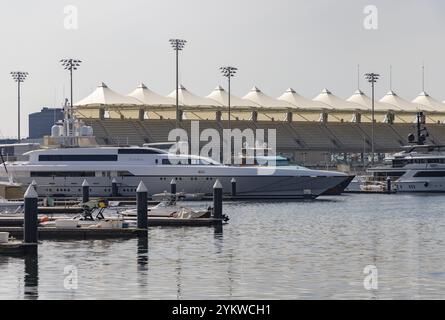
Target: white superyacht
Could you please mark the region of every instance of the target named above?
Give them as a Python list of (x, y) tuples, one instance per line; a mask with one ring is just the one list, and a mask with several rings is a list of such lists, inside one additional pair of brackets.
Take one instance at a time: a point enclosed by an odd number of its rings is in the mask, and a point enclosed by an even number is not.
[[(205, 157), (173, 154), (165, 150), (151, 147), (126, 147), (94, 145), (95, 140), (92, 133), (92, 128), (84, 126), (72, 116), (66, 116), (62, 126), (54, 126), (50, 137), (45, 137), (45, 147), (25, 153), (29, 160), (23, 161), (6, 162), (4, 167), (0, 170), (0, 177), (5, 180), (11, 178), (16, 182), (28, 185), (34, 180), (37, 184), (37, 191), (40, 196), (80, 196), (82, 192), (82, 182), (87, 179), (91, 196), (110, 196), (112, 192), (112, 180), (117, 181), (120, 196), (134, 196), (139, 182), (143, 181), (152, 195), (170, 190), (171, 179), (176, 179), (178, 191), (212, 194), (212, 188), (217, 178), (222, 184), (225, 192), (230, 193), (231, 181), (235, 177), (237, 184), (237, 196), (248, 199), (286, 199), (315, 198), (332, 188), (344, 182), (349, 176), (339, 172), (317, 171), (297, 166), (289, 167), (227, 166)], [(175, 160), (183, 160), (181, 164), (177, 164)]]

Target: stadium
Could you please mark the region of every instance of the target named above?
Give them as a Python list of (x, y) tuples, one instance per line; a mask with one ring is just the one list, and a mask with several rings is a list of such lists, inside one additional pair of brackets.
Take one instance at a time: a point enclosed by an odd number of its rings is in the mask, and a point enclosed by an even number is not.
[[(243, 98), (231, 95), (231, 128), (246, 129), (276, 129), (277, 145), (277, 153), (289, 157), (293, 162), (312, 167), (328, 167), (346, 164), (353, 168), (362, 168), (369, 159), (368, 155), (371, 151), (372, 131), (372, 99), (359, 90), (347, 99), (341, 99), (326, 88), (314, 99), (305, 98), (292, 89), (288, 89), (279, 98), (274, 98), (264, 93), (257, 87), (253, 87)], [(170, 131), (176, 127), (176, 90), (167, 96), (157, 94), (142, 83), (129, 95), (119, 94), (102, 82), (91, 94), (74, 104), (75, 115), (88, 125), (92, 126), (98, 143), (118, 145), (141, 145), (145, 143), (166, 142)], [(408, 145), (408, 135), (416, 130), (417, 113), (421, 111), (425, 114), (429, 143), (445, 144), (445, 105), (424, 92), (411, 101), (401, 97), (391, 90), (374, 104), (375, 137), (374, 144), (375, 152), (381, 160), (385, 153), (398, 152), (402, 146)], [(179, 125), (190, 133), (191, 121), (199, 121), (200, 130), (211, 128), (221, 131), (228, 128), (228, 93), (219, 85), (208, 96), (202, 97), (194, 94), (181, 85), (178, 89), (180, 114)]]

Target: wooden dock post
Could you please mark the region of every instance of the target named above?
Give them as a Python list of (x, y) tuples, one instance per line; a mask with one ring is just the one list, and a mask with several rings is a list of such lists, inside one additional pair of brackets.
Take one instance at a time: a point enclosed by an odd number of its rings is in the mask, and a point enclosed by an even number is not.
[(237, 182), (235, 178), (232, 178), (231, 181), (231, 194), (232, 198), (235, 198), (237, 193)]
[(176, 195), (177, 191), (177, 185), (176, 178), (174, 178), (171, 180), (170, 187), (170, 193), (173, 195), (171, 196)]
[(113, 178), (112, 183), (112, 197), (118, 197), (119, 193), (118, 195), (118, 189), (117, 182), (115, 178)]
[(33, 186), (31, 184), (27, 190), (24, 196), (24, 207), (25, 211), (24, 216), (24, 234), (23, 238), (25, 244), (37, 244), (38, 240), (38, 195)]
[(137, 228), (140, 229), (147, 229), (148, 227), (148, 212), (147, 203), (148, 195), (148, 191), (144, 183), (141, 181), (137, 189)]
[(387, 177), (386, 183), (387, 185), (387, 193), (390, 194), (392, 193), (392, 182), (390, 177)]
[(219, 180), (216, 180), (216, 181), (213, 187), (213, 204), (214, 210), (213, 214), (215, 219), (222, 219), (223, 215), (223, 189), (222, 185)]
[(85, 179), (82, 184), (82, 202), (85, 203), (89, 201), (90, 195), (90, 189), (88, 181)]

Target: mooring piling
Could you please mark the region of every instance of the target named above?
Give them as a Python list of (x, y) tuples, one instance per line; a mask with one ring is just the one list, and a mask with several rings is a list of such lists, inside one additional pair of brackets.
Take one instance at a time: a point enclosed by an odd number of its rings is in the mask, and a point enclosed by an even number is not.
[(172, 195), (176, 195), (177, 191), (177, 183), (175, 178), (174, 177), (171, 181), (170, 186), (170, 192)]
[(38, 240), (38, 195), (33, 186), (31, 184), (24, 195), (24, 232), (23, 239), (25, 244), (37, 244)]
[(235, 198), (237, 193), (237, 182), (235, 178), (232, 178), (231, 181), (231, 194), (232, 198)]
[(112, 183), (112, 197), (118, 197), (119, 195), (118, 191), (118, 187), (117, 182), (115, 178), (113, 178)]
[(213, 215), (215, 219), (222, 219), (223, 217), (223, 189), (222, 185), (219, 180), (216, 180), (216, 181), (213, 187), (213, 204), (214, 210)]
[(136, 195), (137, 199), (137, 228), (140, 229), (147, 229), (148, 227), (148, 212), (147, 203), (148, 195), (148, 191), (144, 183), (141, 181), (138, 186)]
[(88, 181), (85, 179), (82, 184), (82, 202), (85, 203), (89, 201), (90, 195), (90, 189)]
[(387, 189), (387, 193), (390, 194), (392, 193), (392, 182), (390, 177), (387, 177), (386, 182)]

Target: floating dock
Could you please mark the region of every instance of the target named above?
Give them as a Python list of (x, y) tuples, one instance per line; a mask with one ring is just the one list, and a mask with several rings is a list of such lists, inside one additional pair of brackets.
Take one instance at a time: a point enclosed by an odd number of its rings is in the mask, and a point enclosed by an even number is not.
[[(146, 234), (147, 230), (132, 228), (107, 229), (105, 228), (87, 228), (65, 229), (50, 227), (38, 227), (38, 236), (39, 240), (58, 239), (78, 239), (82, 240), (87, 239), (97, 239), (120, 238), (128, 238), (137, 237)], [(0, 232), (8, 232), (13, 237), (17, 239), (23, 239), (23, 227), (0, 227)]]
[[(221, 219), (211, 218), (205, 218), (185, 219), (181, 218), (161, 217), (148, 217), (148, 226), (151, 227), (174, 226), (174, 227), (189, 226), (197, 227), (204, 226), (210, 226), (221, 225), (225, 222)], [(22, 216), (13, 217), (12, 215), (7, 217), (0, 217), (0, 232), (5, 231), (10, 232), (2, 228), (17, 227), (22, 227), (24, 223), (24, 217)], [(127, 221), (136, 221), (137, 218), (130, 217), (124, 219)], [(57, 218), (50, 218), (46, 221), (53, 221), (57, 220)], [(45, 228), (50, 228), (48, 227), (42, 227), (38, 230)], [(96, 221), (99, 222), (100, 220)]]

